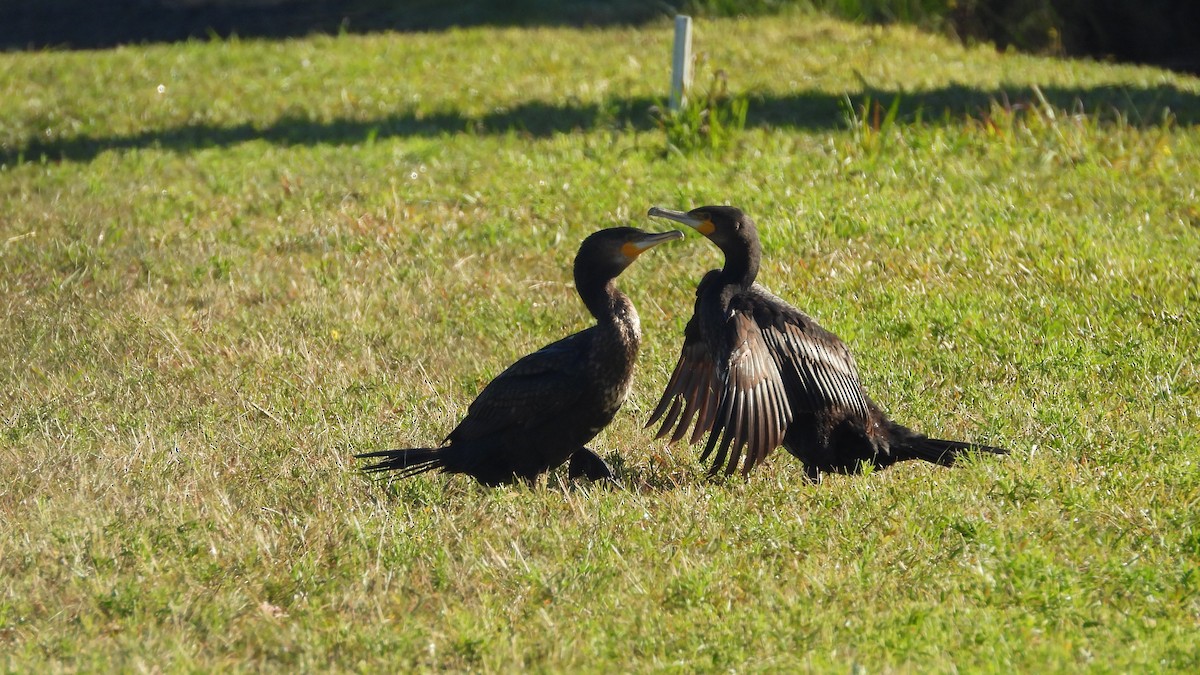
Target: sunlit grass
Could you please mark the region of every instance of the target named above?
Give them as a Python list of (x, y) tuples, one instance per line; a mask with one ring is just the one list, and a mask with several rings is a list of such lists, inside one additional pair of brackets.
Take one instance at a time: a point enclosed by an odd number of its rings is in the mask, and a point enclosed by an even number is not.
[[(1200, 332), (1198, 81), (1150, 69), (1048, 60), (964, 48), (906, 29), (868, 29), (822, 20), (758, 19), (699, 24), (696, 45), (748, 102), (747, 123), (717, 152), (672, 153), (646, 111), (665, 96), (669, 30), (494, 30), (0, 55), (0, 196), (0, 463), (0, 638), (8, 670), (262, 669), (829, 670), (1194, 670), (1198, 655)], [(952, 470), (913, 465), (812, 486), (784, 453), (744, 481), (708, 482), (689, 448), (663, 446), (641, 427), (672, 366), (697, 279), (721, 258), (697, 236), (643, 258), (619, 280), (641, 312), (645, 342), (631, 401), (593, 446), (623, 471), (622, 488), (569, 487), (559, 474), (538, 487), (484, 490), (462, 479), (422, 478), (388, 486), (354, 473), (353, 452), (434, 442), (452, 428), (480, 387), (513, 359), (588, 323), (571, 285), (569, 264), (582, 237), (601, 226), (648, 223), (646, 207), (738, 203), (759, 221), (767, 254), (760, 280), (840, 334), (854, 351), (870, 394), (899, 420), (931, 433), (1011, 447), (1012, 457), (979, 459)]]

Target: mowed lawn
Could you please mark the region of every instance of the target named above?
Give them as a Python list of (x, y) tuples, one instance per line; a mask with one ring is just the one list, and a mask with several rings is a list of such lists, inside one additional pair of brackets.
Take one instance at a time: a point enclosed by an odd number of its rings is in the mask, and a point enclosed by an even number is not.
[[(901, 28), (873, 28), (804, 17), (697, 22), (698, 92), (720, 81), (749, 102), (745, 128), (714, 148), (674, 151), (648, 109), (666, 99), (671, 24), (604, 30), (502, 29), (121, 47), (112, 51), (0, 53), (0, 668), (10, 672), (308, 670), (1007, 672), (1196, 672), (1200, 656), (1200, 79), (1149, 68), (995, 53)], [(642, 427), (674, 363), (697, 281), (721, 256), (695, 233), (646, 254), (618, 280), (640, 311), (645, 341), (630, 401), (591, 446), (621, 471), (620, 486), (573, 485), (559, 472), (537, 485), (485, 490), (463, 477), (425, 476), (401, 483), (374, 482), (355, 471), (354, 452), (437, 443), (453, 426), (481, 387), (515, 358), (590, 323), (572, 287), (570, 265), (581, 238), (603, 226), (666, 227), (644, 217), (649, 205), (684, 208), (713, 203), (736, 203), (758, 220), (766, 254), (760, 281), (841, 335), (855, 354), (868, 391), (896, 419), (930, 434), (1011, 447), (1011, 457), (976, 457), (952, 469), (914, 464), (810, 485), (796, 460), (780, 451), (748, 479), (709, 480), (693, 448), (667, 446)]]

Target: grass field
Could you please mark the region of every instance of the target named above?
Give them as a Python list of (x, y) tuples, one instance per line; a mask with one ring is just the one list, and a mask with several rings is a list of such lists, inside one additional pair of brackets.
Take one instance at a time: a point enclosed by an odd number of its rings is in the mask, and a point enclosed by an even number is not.
[[(670, 29), (473, 29), (442, 33), (182, 44), (100, 52), (0, 53), (0, 575), (0, 668), (9, 672), (208, 670), (758, 671), (1195, 672), (1200, 666), (1200, 209), (1200, 80), (1146, 68), (1044, 59), (960, 46), (904, 28), (881, 29), (805, 18), (707, 21), (696, 27), (701, 89), (718, 69), (749, 106), (744, 129), (713, 150), (673, 151), (647, 109), (665, 98)], [(558, 473), (536, 486), (485, 490), (460, 477), (377, 484), (354, 471), (353, 452), (432, 443), (450, 431), (480, 387), (518, 356), (588, 324), (570, 282), (570, 261), (586, 233), (612, 224), (662, 228), (643, 217), (648, 205), (685, 208), (706, 203), (737, 203), (758, 219), (767, 257), (759, 280), (841, 335), (855, 353), (868, 390), (896, 419), (932, 434), (1012, 447), (1010, 458), (978, 458), (950, 470), (916, 464), (812, 486), (784, 452), (744, 480), (707, 480), (692, 448), (664, 446), (641, 428), (673, 365), (696, 281), (721, 258), (695, 233), (647, 254), (619, 280), (641, 311), (645, 343), (631, 400), (592, 446), (621, 469), (622, 487), (572, 486)]]

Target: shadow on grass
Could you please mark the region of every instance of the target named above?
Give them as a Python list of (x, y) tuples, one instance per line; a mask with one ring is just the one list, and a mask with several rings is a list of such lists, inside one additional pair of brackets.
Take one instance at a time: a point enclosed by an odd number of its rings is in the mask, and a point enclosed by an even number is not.
[[(264, 141), (283, 146), (308, 145), (351, 145), (400, 137), (430, 137), (459, 134), (516, 134), (535, 138), (594, 129), (647, 129), (655, 127), (651, 109), (660, 102), (645, 98), (612, 99), (603, 104), (531, 102), (475, 117), (452, 111), (425, 114), (403, 113), (366, 120), (317, 121), (285, 116), (266, 126), (191, 124), (118, 136), (87, 136), (50, 140), (30, 138), (14, 147), (0, 148), (0, 164), (11, 165), (25, 161), (88, 161), (107, 151), (158, 149), (184, 153), (200, 149), (230, 146), (249, 141)], [(1177, 125), (1192, 126), (1200, 123), (1200, 95), (1167, 85), (1142, 89), (1110, 87), (1086, 88), (1045, 88), (1042, 93), (1055, 108), (1098, 116), (1103, 120), (1123, 119), (1124, 123), (1143, 128), (1161, 126), (1168, 111)], [(1021, 106), (1037, 100), (1034, 92), (1024, 88), (990, 91), (956, 86), (914, 93), (867, 89), (849, 96), (855, 107), (869, 100), (888, 106), (899, 95), (899, 123), (913, 122), (919, 114), (926, 123), (935, 124), (968, 116), (983, 117), (994, 103)], [(781, 96), (750, 95), (746, 127), (826, 130), (846, 127), (843, 97), (821, 93), (805, 92)]]
[(442, 30), (461, 26), (585, 26), (634, 25), (673, 14), (670, 3), (648, 3), (642, 0), (407, 0), (112, 0), (0, 0), (0, 50), (45, 49), (98, 49), (124, 45), (229, 37), (280, 39), (320, 34)]
[(140, 44), (230, 37), (280, 39), (321, 34), (427, 31), (476, 26), (590, 26), (639, 25), (683, 11), (703, 17), (776, 13), (788, 7), (822, 6), (848, 20), (889, 23), (907, 15), (906, 22), (953, 26), (953, 32), (971, 41), (994, 42), (1002, 48), (1013, 43), (1038, 52), (1060, 42), (1070, 53), (1146, 63), (1200, 73), (1200, 49), (1193, 37), (1200, 13), (1195, 0), (1027, 0), (1015, 3), (1002, 0), (975, 0), (965, 3), (923, 3), (914, 11), (889, 12), (888, 4), (898, 9), (905, 3), (818, 3), (790, 0), (743, 2), (689, 0), (385, 0), (0, 0), (0, 51), (49, 49), (103, 49), (125, 44)]

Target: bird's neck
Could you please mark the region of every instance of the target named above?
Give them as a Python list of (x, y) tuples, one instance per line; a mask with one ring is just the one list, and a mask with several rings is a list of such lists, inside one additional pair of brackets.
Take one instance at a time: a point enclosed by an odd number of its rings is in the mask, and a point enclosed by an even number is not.
[(623, 342), (636, 342), (640, 336), (640, 324), (638, 315), (631, 301), (616, 286), (615, 279), (609, 279), (604, 282), (581, 282), (577, 279), (577, 289), (581, 298), (601, 330), (612, 330), (619, 334)]
[(755, 281), (759, 268), (759, 252), (752, 250), (740, 255), (726, 255), (725, 263), (720, 273), (721, 280), (728, 285), (734, 285), (744, 288), (750, 288)]

